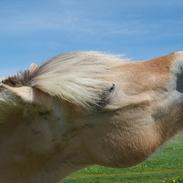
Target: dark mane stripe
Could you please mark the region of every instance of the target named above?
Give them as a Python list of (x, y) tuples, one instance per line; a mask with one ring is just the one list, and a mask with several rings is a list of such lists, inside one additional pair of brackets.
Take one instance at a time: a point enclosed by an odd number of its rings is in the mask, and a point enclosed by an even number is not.
[(30, 86), (31, 81), (35, 75), (35, 73), (36, 71), (33, 72), (29, 70), (24, 70), (26, 71), (20, 72), (17, 74), (13, 76), (10, 76), (6, 79), (2, 80), (2, 83), (13, 87), (29, 86)]

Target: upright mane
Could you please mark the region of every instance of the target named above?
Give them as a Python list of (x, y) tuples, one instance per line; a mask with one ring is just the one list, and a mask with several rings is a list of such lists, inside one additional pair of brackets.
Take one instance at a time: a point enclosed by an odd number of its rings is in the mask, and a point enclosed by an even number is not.
[(87, 107), (95, 106), (102, 107), (106, 105), (111, 94), (115, 87), (115, 82), (110, 81), (107, 79), (107, 75), (112, 75), (111, 69), (118, 66), (125, 60), (115, 56), (104, 54), (97, 52), (76, 52), (72, 53), (67, 53), (51, 59), (33, 71), (27, 70), (23, 72), (8, 78), (2, 82), (6, 84), (15, 87), (26, 86), (30, 86), (41, 90), (46, 93), (50, 94), (52, 96), (56, 96), (63, 99), (80, 106)]

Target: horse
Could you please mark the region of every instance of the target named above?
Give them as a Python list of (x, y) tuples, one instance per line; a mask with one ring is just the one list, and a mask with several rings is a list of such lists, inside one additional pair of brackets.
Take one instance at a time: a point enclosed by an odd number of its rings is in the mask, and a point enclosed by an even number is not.
[(33, 64), (24, 71), (8, 77), (1, 81), (0, 88), (0, 180), (4, 183), (55, 183), (63, 179), (71, 173), (85, 167), (97, 164), (98, 165), (117, 168), (123, 168), (135, 165), (145, 160), (165, 142), (183, 129), (183, 52), (179, 51), (145, 61), (129, 61), (128, 59), (98, 52), (87, 51), (85, 52), (74, 52), (62, 54), (49, 60), (41, 65)]

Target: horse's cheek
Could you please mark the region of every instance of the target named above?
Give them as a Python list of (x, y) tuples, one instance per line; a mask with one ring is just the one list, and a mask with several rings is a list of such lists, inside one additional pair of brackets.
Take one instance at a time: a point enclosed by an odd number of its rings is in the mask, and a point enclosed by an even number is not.
[(157, 135), (152, 127), (145, 127), (145, 129), (126, 129), (123, 127), (113, 125), (109, 123), (104, 126), (98, 126), (94, 129), (87, 130), (85, 133), (84, 143), (94, 162), (95, 163), (102, 165), (116, 167), (126, 167), (134, 165), (145, 160), (148, 156), (154, 152), (159, 145), (159, 141)]

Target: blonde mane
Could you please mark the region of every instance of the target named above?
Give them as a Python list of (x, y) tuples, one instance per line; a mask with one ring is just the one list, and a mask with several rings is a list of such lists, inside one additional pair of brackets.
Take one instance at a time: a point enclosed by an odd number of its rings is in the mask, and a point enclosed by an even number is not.
[(115, 83), (107, 80), (106, 75), (112, 75), (111, 68), (116, 67), (122, 63), (125, 59), (121, 59), (117, 57), (96, 52), (78, 52), (76, 53), (70, 53), (61, 55), (50, 60), (41, 66), (39, 68), (31, 77), (30, 85), (43, 91), (53, 96), (57, 96), (72, 103), (85, 107), (96, 106), (100, 106), (105, 105), (103, 100), (106, 101), (109, 96), (110, 92), (114, 87)]

